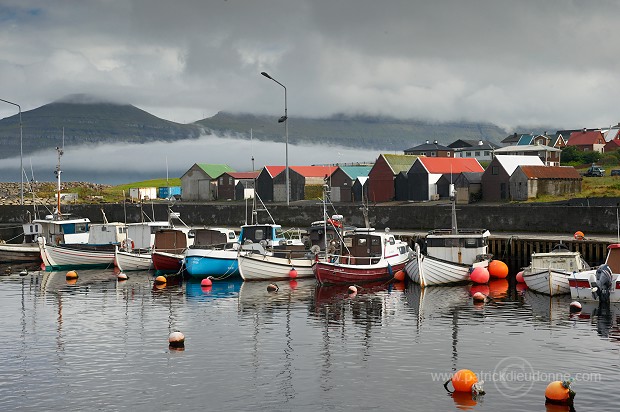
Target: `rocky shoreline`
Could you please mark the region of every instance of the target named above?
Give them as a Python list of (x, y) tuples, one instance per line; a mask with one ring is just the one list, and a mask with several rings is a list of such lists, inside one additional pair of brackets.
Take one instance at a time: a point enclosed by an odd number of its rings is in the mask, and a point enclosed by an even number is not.
[[(36, 205), (54, 205), (56, 202), (56, 182), (24, 182), (24, 205), (33, 205), (35, 202), (33, 199), (33, 191), (36, 197)], [(0, 205), (20, 205), (21, 197), (21, 182), (0, 182)], [(86, 189), (90, 192), (100, 192), (105, 189), (111, 187), (111, 185), (98, 184), (86, 182), (62, 182), (61, 187), (61, 193), (74, 193), (80, 190)]]

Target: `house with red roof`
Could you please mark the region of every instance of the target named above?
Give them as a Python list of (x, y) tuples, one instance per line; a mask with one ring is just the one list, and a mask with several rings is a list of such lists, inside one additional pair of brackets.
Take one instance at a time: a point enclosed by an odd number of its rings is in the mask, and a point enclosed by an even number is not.
[(437, 184), (439, 180), (443, 175), (447, 175), (453, 178), (446, 181), (455, 181), (459, 174), (465, 172), (484, 172), (484, 170), (476, 158), (419, 157), (413, 163), (407, 173), (409, 200), (420, 201), (425, 201), (449, 196), (446, 189), (443, 193), (439, 193)]
[(608, 130), (605, 136), (607, 142), (604, 147), (604, 151), (605, 153), (614, 151), (620, 149), (620, 129), (615, 129), (611, 128), (613, 129)]
[(264, 166), (256, 179), (256, 193), (260, 199), (264, 202), (270, 202), (274, 201), (274, 179), (285, 170), (285, 166)]
[(578, 171), (573, 167), (559, 166), (550, 166), (520, 165), (514, 171), (510, 177), (509, 181), (510, 189), (509, 193), (512, 200), (526, 200), (543, 195), (553, 195), (553, 196), (579, 193), (582, 189), (582, 178)]
[[(252, 172), (226, 172), (219, 176), (218, 181), (218, 200), (241, 200), (253, 198), (254, 181), (258, 176), (260, 171), (254, 171)], [(241, 186), (240, 192), (237, 194), (237, 188)]]
[(602, 153), (607, 142), (606, 142), (603, 134), (600, 129), (596, 130), (590, 130), (584, 129), (580, 131), (575, 131), (570, 134), (567, 144), (567, 146), (573, 146), (577, 147), (581, 151), (596, 151)]

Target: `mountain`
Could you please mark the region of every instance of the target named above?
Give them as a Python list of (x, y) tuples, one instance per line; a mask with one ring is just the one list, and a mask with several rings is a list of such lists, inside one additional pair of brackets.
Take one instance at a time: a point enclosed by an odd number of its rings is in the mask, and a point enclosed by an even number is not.
[[(403, 151), (426, 140), (435, 141), (446, 145), (458, 139), (501, 141), (508, 134), (504, 129), (489, 123), (455, 122), (436, 123), (419, 120), (401, 120), (387, 117), (335, 115), (328, 118), (317, 119), (305, 118), (289, 118), (289, 143), (297, 143), (338, 144), (343, 146), (394, 151)], [(259, 140), (282, 141), (285, 132), (284, 125), (277, 122), (277, 116), (258, 116), (250, 114), (234, 114), (221, 112), (212, 117), (201, 120), (195, 123), (216, 134), (231, 133), (248, 137), (250, 129), (252, 129), (253, 138)]]
[[(87, 95), (72, 95), (54, 102), (22, 113), (23, 149), (24, 154), (44, 149), (52, 149), (62, 144), (63, 127), (66, 145), (73, 146), (88, 144), (125, 142), (146, 143), (152, 141), (172, 141), (189, 138), (196, 138), (202, 134), (211, 133), (249, 139), (251, 129), (255, 140), (282, 141), (285, 132), (284, 124), (277, 122), (277, 116), (261, 116), (250, 114), (234, 114), (223, 112), (191, 124), (179, 124), (156, 117), (132, 105), (106, 101)], [(401, 120), (393, 118), (364, 115), (352, 116), (339, 114), (326, 118), (289, 118), (289, 143), (334, 144), (351, 147), (400, 152), (428, 140), (446, 145), (458, 139), (501, 141), (508, 133), (503, 129), (490, 123), (462, 122), (450, 122), (436, 123), (419, 120)], [(7, 158), (19, 155), (19, 119), (17, 114), (0, 120), (0, 158)]]
[[(73, 146), (97, 143), (115, 143), (120, 141), (142, 143), (150, 141), (171, 141), (199, 136), (202, 132), (197, 124), (188, 125), (180, 124), (161, 119), (131, 105), (102, 101), (86, 95), (73, 95), (29, 111), (22, 112), (23, 153), (27, 154), (39, 150), (53, 148), (62, 145), (63, 127), (64, 133), (65, 145)], [(0, 158), (18, 156), (20, 151), (19, 115), (14, 115), (0, 121)]]

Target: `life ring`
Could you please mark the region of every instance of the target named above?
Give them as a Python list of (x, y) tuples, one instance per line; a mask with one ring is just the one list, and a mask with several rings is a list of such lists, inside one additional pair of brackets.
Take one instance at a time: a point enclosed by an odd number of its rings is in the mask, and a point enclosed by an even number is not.
[(128, 240), (123, 240), (121, 243), (121, 248), (127, 250), (127, 246), (129, 245), (131, 246), (131, 250), (133, 250), (135, 247), (134, 241), (131, 239), (126, 239)]

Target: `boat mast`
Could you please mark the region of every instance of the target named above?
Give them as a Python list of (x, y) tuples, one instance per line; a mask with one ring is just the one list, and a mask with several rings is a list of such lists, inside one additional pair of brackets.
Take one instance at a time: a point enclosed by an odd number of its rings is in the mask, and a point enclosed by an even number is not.
[[(64, 150), (59, 147), (56, 147), (58, 158), (58, 160), (56, 168), (55, 173), (57, 180), (57, 209), (56, 213), (59, 220), (62, 217), (60, 205), (61, 205), (60, 193), (61, 189), (60, 177), (62, 172), (60, 168), (60, 163), (61, 157), (64, 153)], [(63, 149), (64, 147), (64, 127), (63, 129)]]
[(456, 192), (454, 186), (454, 184), (450, 184), (449, 188), (450, 196), (450, 197), (452, 201), (452, 229), (451, 227), (452, 234), (458, 234), (457, 220), (456, 215), (456, 206), (455, 208), (456, 200)]

